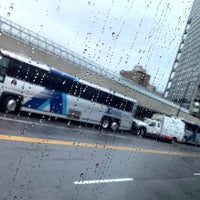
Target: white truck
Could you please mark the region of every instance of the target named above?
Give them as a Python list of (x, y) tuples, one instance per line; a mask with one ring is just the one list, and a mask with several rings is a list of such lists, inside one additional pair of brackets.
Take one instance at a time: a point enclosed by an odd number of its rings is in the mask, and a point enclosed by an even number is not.
[(184, 142), (185, 140), (184, 136), (185, 134), (185, 123), (180, 119), (172, 117), (168, 117), (164, 115), (158, 114), (154, 114), (151, 119), (149, 119), (145, 120), (146, 126), (146, 134), (151, 136), (167, 140), (171, 142), (171, 143), (178, 142)]

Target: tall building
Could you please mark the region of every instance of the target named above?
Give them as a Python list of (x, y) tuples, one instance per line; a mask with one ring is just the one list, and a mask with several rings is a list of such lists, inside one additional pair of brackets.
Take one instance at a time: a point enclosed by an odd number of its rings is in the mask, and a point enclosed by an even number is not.
[(200, 106), (194, 103), (200, 99), (200, 0), (194, 0), (194, 1), (187, 23), (182, 38), (175, 60), (167, 85), (165, 92), (165, 97), (189, 109), (191, 113), (199, 111), (195, 106)]
[(138, 65), (136, 65), (133, 70), (129, 71), (123, 71), (125, 70), (120, 71), (120, 75), (123, 77), (128, 79), (136, 83), (145, 87), (148, 87), (149, 85), (150, 76), (142, 66)]

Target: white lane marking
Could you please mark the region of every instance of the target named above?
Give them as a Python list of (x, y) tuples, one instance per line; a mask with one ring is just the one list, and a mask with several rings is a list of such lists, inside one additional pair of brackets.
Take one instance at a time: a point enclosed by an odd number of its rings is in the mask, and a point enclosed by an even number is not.
[(34, 124), (38, 124), (36, 123), (23, 120), (15, 119), (10, 118), (0, 117), (0, 119), (7, 121), (19, 122), (21, 123)]
[(7, 121), (11, 121), (15, 122), (20, 123), (30, 124), (34, 126), (41, 126), (50, 127), (54, 127), (55, 129), (55, 127), (59, 128), (68, 129), (68, 130), (70, 129), (66, 127), (62, 127), (57, 125), (52, 125), (46, 124), (42, 122), (41, 123), (28, 121), (24, 120), (16, 119), (8, 118), (0, 117), (0, 119)]
[(109, 179), (95, 180), (78, 181), (74, 181), (74, 184), (77, 185), (94, 184), (96, 184), (109, 183), (124, 182), (130, 181), (132, 181), (135, 179), (131, 178), (122, 178), (120, 179)]
[(196, 176), (200, 176), (200, 173), (195, 173), (192, 175)]

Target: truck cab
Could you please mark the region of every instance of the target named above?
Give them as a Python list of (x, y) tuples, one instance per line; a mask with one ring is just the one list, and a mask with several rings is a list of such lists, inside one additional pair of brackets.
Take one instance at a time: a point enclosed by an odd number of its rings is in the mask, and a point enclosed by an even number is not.
[(161, 132), (161, 127), (162, 125), (160, 121), (153, 120), (149, 120), (145, 123), (147, 124), (146, 128), (147, 126), (147, 134), (150, 135), (155, 136), (159, 136)]

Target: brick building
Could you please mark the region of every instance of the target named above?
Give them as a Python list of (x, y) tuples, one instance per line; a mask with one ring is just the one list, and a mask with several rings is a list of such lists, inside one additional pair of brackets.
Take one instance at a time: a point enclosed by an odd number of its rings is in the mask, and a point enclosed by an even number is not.
[(147, 88), (148, 88), (150, 79), (150, 76), (142, 66), (138, 65), (136, 65), (133, 70), (129, 71), (125, 71), (125, 70), (120, 71), (120, 75), (123, 77), (132, 81)]

